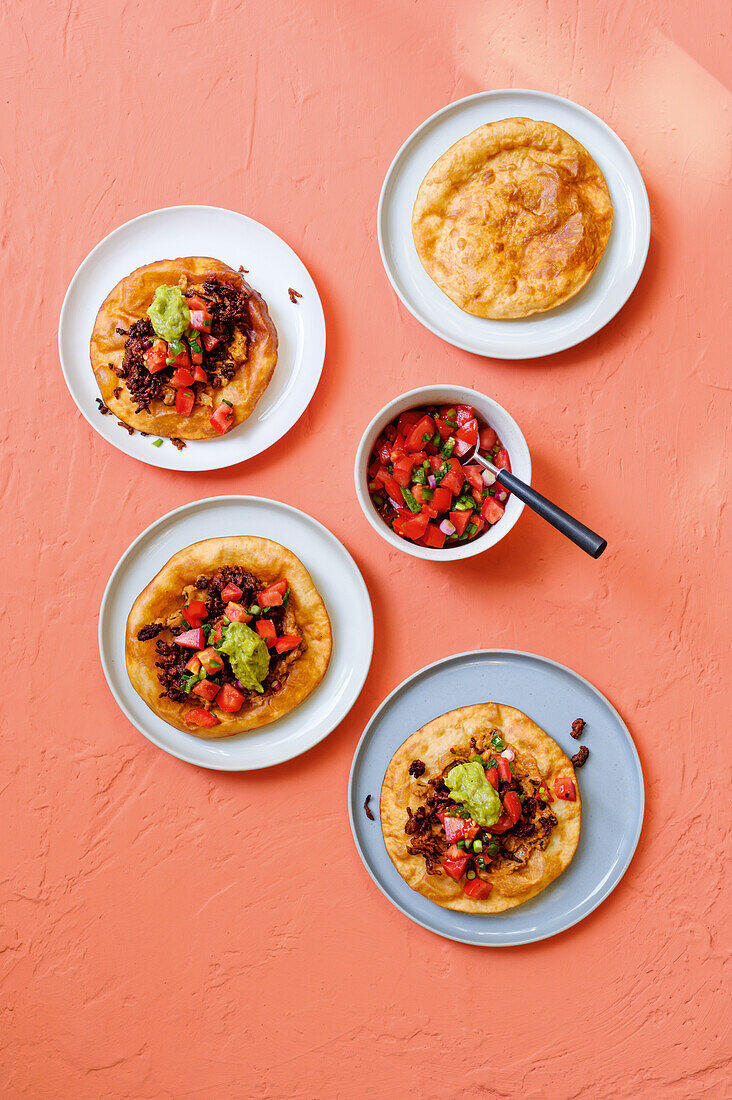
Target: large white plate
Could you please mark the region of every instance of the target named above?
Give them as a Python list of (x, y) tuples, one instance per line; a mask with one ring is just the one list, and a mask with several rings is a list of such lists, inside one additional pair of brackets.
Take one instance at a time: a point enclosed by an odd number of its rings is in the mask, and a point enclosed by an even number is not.
[[(478, 650), (445, 658), (416, 672), (392, 692), (372, 716), (355, 752), (349, 782), (349, 813), (355, 844), (369, 874), (389, 901), (412, 921), (446, 938), (482, 946), (509, 946), (534, 942), (561, 933), (589, 915), (615, 889), (630, 864), (640, 836), (644, 813), (644, 782), (639, 758), (629, 731), (617, 711), (597, 689), (577, 673), (549, 659), (513, 650)], [(577, 772), (582, 801), (581, 833), (577, 852), (565, 872), (532, 900), (503, 913), (486, 915), (461, 913), (445, 909), (411, 889), (397, 872), (387, 854), (379, 820), (380, 794), (386, 768), (398, 746), (425, 723), (454, 708), (491, 700), (517, 707), (537, 722), (570, 755), (579, 747), (569, 734), (573, 720), (582, 716), (588, 725), (581, 741), (591, 750), (588, 762)], [(369, 794), (375, 820), (367, 819), (362, 805)]]
[[(216, 770), (246, 771), (277, 764), (303, 753), (326, 737), (348, 713), (363, 687), (371, 663), (374, 634), (372, 607), (366, 585), (350, 554), (333, 534), (310, 516), (285, 504), (257, 497), (223, 496), (197, 501), (172, 511), (144, 530), (124, 553), (109, 579), (100, 607), (99, 644), (102, 667), (112, 694), (129, 721), (154, 744), (184, 761)], [(133, 689), (126, 671), (124, 649), (126, 620), (134, 600), (172, 555), (190, 544), (206, 538), (246, 534), (271, 538), (292, 550), (306, 566), (326, 605), (333, 631), (333, 650), (326, 675), (315, 691), (294, 710), (266, 727), (219, 741), (206, 741), (170, 726), (151, 711)]]
[[(306, 267), (289, 246), (268, 228), (237, 212), (206, 206), (178, 206), (150, 212), (125, 223), (102, 240), (84, 260), (70, 283), (61, 312), (59, 327), (59, 353), (66, 383), (77, 406), (94, 429), (120, 451), (149, 464), (169, 469), (192, 471), (224, 468), (254, 456), (280, 439), (296, 422), (309, 404), (320, 378), (325, 354), (325, 322), (320, 298)], [(157, 260), (192, 255), (212, 256), (234, 267), (248, 268), (247, 281), (263, 295), (279, 335), (278, 363), (271, 382), (249, 419), (219, 439), (188, 442), (180, 453), (167, 438), (160, 447), (153, 446), (153, 438), (127, 434), (113, 416), (100, 414), (95, 400), (100, 396), (90, 363), (89, 344), (96, 316), (102, 302), (119, 280), (138, 267)], [(289, 300), (289, 287), (303, 294), (294, 304)]]
[[(650, 212), (646, 190), (637, 165), (623, 142), (603, 121), (582, 107), (560, 96), (531, 90), (505, 89), (475, 94), (444, 107), (419, 126), (399, 150), (386, 175), (378, 205), (377, 230), (383, 263), (394, 290), (411, 313), (427, 328), (451, 344), (480, 355), (506, 359), (527, 359), (556, 353), (587, 339), (611, 320), (631, 294), (643, 270), (650, 239)], [(564, 305), (521, 321), (494, 321), (469, 315), (453, 303), (428, 276), (417, 257), (411, 230), (412, 211), (417, 192), (428, 169), (455, 142), (482, 124), (517, 115), (554, 123), (575, 137), (593, 156), (606, 178), (614, 208), (614, 221), (609, 243), (598, 267), (582, 291)]]

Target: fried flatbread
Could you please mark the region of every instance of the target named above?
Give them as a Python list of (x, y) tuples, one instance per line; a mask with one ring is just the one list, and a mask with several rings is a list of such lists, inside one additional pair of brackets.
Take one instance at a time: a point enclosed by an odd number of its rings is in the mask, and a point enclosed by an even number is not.
[(429, 170), (420, 186), (413, 211), (412, 229), (417, 253), (428, 275), (462, 310), (483, 318), (514, 319), (555, 308), (575, 295), (592, 275), (605, 250), (612, 227), (613, 209), (607, 184), (595, 161), (579, 142), (554, 124), (525, 118), (510, 118), (481, 126), (455, 143)]
[[(580, 835), (581, 801), (572, 763), (551, 737), (521, 711), (495, 702), (462, 707), (436, 718), (405, 740), (388, 764), (381, 792), (381, 825), (388, 854), (397, 871), (410, 887), (442, 907), (469, 913), (497, 913), (518, 906), (542, 891), (567, 868), (574, 855)], [(554, 780), (560, 776), (574, 779), (578, 799), (574, 802), (556, 799), (545, 811), (554, 815), (558, 823), (539, 835), (550, 837), (545, 848), (527, 838), (511, 848), (522, 859), (520, 863), (503, 860), (483, 877), (494, 884), (490, 897), (479, 901), (465, 895), (461, 883), (444, 874), (428, 874), (424, 856), (407, 852), (410, 837), (404, 832), (409, 810), (414, 814), (424, 801), (429, 779), (441, 775), (448, 766), (466, 759), (475, 751), (469, 739), (474, 738), (479, 750), (496, 728), (515, 755), (515, 773), (540, 780), (552, 791)], [(422, 776), (410, 776), (409, 769), (414, 759), (423, 762), (427, 768)]]
[[(324, 603), (304, 565), (290, 550), (272, 540), (251, 536), (231, 536), (209, 539), (193, 544), (175, 554), (135, 600), (127, 620), (125, 647), (127, 671), (133, 687), (154, 713), (175, 727), (203, 738), (219, 739), (270, 724), (296, 707), (315, 689), (325, 675), (332, 648), (331, 625)], [(286, 577), (291, 589), (287, 605), (290, 627), (294, 624), (303, 641), (295, 654), (289, 654), (277, 664), (277, 674), (283, 685), (279, 692), (248, 692), (243, 708), (234, 715), (210, 707), (221, 723), (212, 727), (192, 727), (184, 721), (185, 712), (203, 703), (193, 695), (184, 703), (162, 696), (156, 665), (159, 658), (154, 639), (140, 641), (137, 636), (141, 628), (154, 623), (165, 623), (179, 612), (183, 602), (183, 589), (193, 599), (206, 599), (206, 588), (194, 592), (198, 578), (212, 578), (223, 566), (235, 566), (247, 570), (266, 586)], [(159, 635), (162, 641), (173, 642), (172, 632), (167, 630)]]
[[(91, 363), (104, 403), (113, 414), (130, 427), (149, 434), (190, 440), (216, 438), (219, 434), (210, 422), (212, 414), (222, 401), (230, 402), (234, 412), (232, 428), (249, 417), (268, 386), (276, 366), (278, 354), (278, 336), (264, 300), (238, 273), (220, 261), (209, 257), (185, 257), (173, 260), (163, 260), (143, 266), (121, 280), (106, 298), (97, 315), (90, 346)], [(145, 316), (159, 285), (171, 285), (206, 295), (201, 287), (211, 277), (247, 293), (247, 326), (237, 325), (227, 348), (227, 358), (235, 367), (234, 376), (218, 389), (209, 384), (196, 383), (196, 402), (191, 415), (181, 416), (159, 396), (154, 397), (148, 408), (140, 410), (117, 371), (122, 368), (127, 336), (116, 331), (118, 327), (125, 330)]]

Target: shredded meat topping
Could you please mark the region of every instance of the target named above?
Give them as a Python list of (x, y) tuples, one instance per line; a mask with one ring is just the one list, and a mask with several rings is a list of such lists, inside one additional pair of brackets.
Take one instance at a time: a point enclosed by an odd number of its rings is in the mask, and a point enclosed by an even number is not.
[(141, 628), (137, 634), (137, 640), (144, 641), (154, 638), (164, 629), (164, 625), (161, 623), (152, 623)]
[(421, 777), (425, 773), (426, 765), (420, 760), (416, 759), (411, 762), (409, 769), (409, 775), (415, 778)]
[(572, 722), (571, 735), (573, 738), (578, 739), (583, 733), (585, 726), (585, 721), (581, 717)]
[(571, 757), (571, 760), (575, 768), (582, 767), (588, 758), (589, 754), (589, 749), (585, 746), (581, 746), (576, 754)]

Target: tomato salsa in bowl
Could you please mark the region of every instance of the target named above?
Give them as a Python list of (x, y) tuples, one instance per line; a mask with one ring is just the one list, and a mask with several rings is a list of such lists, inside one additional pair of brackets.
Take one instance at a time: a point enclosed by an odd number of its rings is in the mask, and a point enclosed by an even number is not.
[(355, 470), (357, 494), (366, 518), (386, 540), (414, 556), (437, 560), (471, 556), (493, 546), (515, 523), (524, 505), (483, 471), (483, 467), (468, 460), (475, 447), (497, 467), (512, 470), (524, 481), (530, 482), (531, 468), (528, 447), (516, 423), (498, 403), (478, 392), (455, 386), (422, 387), (394, 400), (370, 423), (359, 445)]

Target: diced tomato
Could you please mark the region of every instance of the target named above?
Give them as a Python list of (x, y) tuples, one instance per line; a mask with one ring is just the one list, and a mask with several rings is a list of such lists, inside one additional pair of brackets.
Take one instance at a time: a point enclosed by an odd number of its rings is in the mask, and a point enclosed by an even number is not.
[(467, 421), (455, 434), (456, 444), (454, 453), (461, 457), (469, 451), (473, 449), (478, 441), (479, 430), (477, 420), (473, 419)]
[(397, 509), (395, 517), (392, 522), (392, 528), (397, 535), (404, 536), (404, 531), (407, 523), (413, 518), (413, 514), (408, 509), (405, 508), (401, 509)]
[(208, 312), (210, 309), (210, 304), (202, 298), (197, 295), (191, 295), (186, 301), (189, 310), (203, 310)]
[(498, 770), (494, 767), (486, 768), (486, 780), (492, 785), (495, 790), (498, 790), (499, 782), (499, 777)]
[(397, 431), (396, 427), (392, 424), (388, 424), (383, 430), (383, 434), (389, 442), (393, 442), (397, 435)]
[(196, 674), (200, 671), (201, 665), (200, 661), (197, 656), (194, 656), (186, 663), (185, 668), (186, 670)]
[(291, 651), (297, 647), (303, 639), (299, 636), (289, 635), (282, 635), (275, 640), (275, 649), (278, 654), (283, 654)]
[(425, 533), (429, 520), (429, 514), (422, 513), (417, 515), (413, 515), (408, 519), (403, 522), (401, 532), (404, 537), (414, 540), (420, 539)]
[(448, 460), (450, 467), (449, 472), (442, 478), (439, 487), (448, 489), (456, 496), (460, 494), (465, 479), (461, 464), (455, 457)]
[(433, 548), (440, 548), (444, 547), (446, 536), (435, 523), (429, 521), (422, 540), (423, 545)]
[(186, 365), (175, 370), (172, 375), (169, 384), (175, 388), (185, 388), (193, 385), (194, 379), (193, 373), (188, 369)]
[(216, 698), (216, 705), (223, 711), (227, 713), (235, 713), (239, 711), (244, 703), (245, 697), (243, 693), (233, 685), (227, 683), (221, 687)]
[(190, 311), (190, 327), (201, 332), (210, 330), (212, 318), (210, 314), (202, 310), (194, 309)]
[(221, 592), (221, 599), (226, 602), (239, 600), (243, 594), (243, 590), (237, 585), (229, 581)]
[(212, 681), (205, 679), (198, 682), (192, 689), (192, 693), (197, 695), (209, 701), (213, 701), (219, 692), (220, 686)]
[(218, 645), (221, 641), (223, 636), (223, 627), (221, 621), (215, 624), (213, 633), (211, 639), (214, 645)]
[(472, 819), (465, 822), (464, 837), (466, 841), (471, 841), (477, 836), (480, 827)]
[(241, 604), (233, 602), (229, 602), (226, 607), (224, 613), (227, 619), (231, 622), (240, 622), (247, 623), (251, 621), (252, 617)]
[(500, 469), (505, 469), (511, 472), (511, 465), (509, 455), (505, 448), (501, 448), (497, 453), (494, 463), (495, 466)]
[(462, 855), (457, 859), (445, 859), (442, 864), (442, 869), (451, 877), (457, 881), (461, 878), (465, 871), (470, 857), (466, 855)]
[(205, 350), (208, 351), (212, 350), (219, 342), (219, 338), (213, 336), (207, 332), (201, 332), (201, 341)]
[(186, 713), (184, 717), (187, 724), (194, 726), (205, 727), (213, 727), (220, 724), (220, 720), (214, 715), (203, 708), (193, 708)]
[(411, 481), (411, 475), (414, 464), (414, 457), (405, 454), (398, 457), (393, 465), (393, 479), (401, 486), (408, 486)]
[(499, 780), (506, 782), (510, 782), (512, 777), (511, 773), (510, 764), (508, 760), (501, 756), (499, 756), (497, 760), (497, 767)]
[(458, 427), (461, 427), (468, 422), (476, 418), (475, 410), (472, 406), (466, 405), (458, 405), (456, 411), (456, 416)]
[(391, 445), (385, 437), (379, 437), (375, 443), (373, 452), (378, 458), (382, 464), (387, 465), (391, 460)]
[(477, 529), (473, 536), (474, 537), (481, 532), (486, 525), (485, 520), (480, 516), (473, 513), (471, 516), (471, 522), (475, 525)]
[(191, 627), (199, 627), (206, 618), (208, 613), (207, 608), (204, 602), (199, 600), (193, 600), (182, 609), (182, 614)]
[(464, 510), (460, 511), (451, 511), (449, 514), (450, 521), (455, 526), (457, 535), (462, 535), (466, 529), (472, 513), (468, 510)]
[(150, 373), (156, 373), (166, 367), (168, 355), (168, 345), (163, 339), (156, 339), (151, 348), (146, 351), (144, 357), (146, 366)]
[(277, 635), (275, 626), (273, 621), (269, 619), (263, 620), (260, 619), (256, 624), (256, 630), (270, 648), (275, 643)]
[(282, 606), (285, 593), (288, 587), (288, 583), (285, 578), (269, 586), (257, 595), (257, 600), (260, 607), (267, 607)]
[(405, 438), (413, 426), (422, 418), (422, 414), (417, 410), (412, 410), (401, 413), (397, 422), (395, 438), (400, 437)]
[(176, 392), (175, 407), (176, 413), (183, 416), (188, 416), (192, 412), (195, 402), (195, 394), (193, 390), (188, 388), (178, 388)]
[[(203, 362), (203, 351), (196, 351), (191, 345), (191, 363), (196, 367), (200, 367)], [(205, 371), (204, 374), (204, 378), (198, 378), (198, 371), (194, 371), (194, 376), (195, 380), (205, 381)]]
[(199, 627), (194, 629), (189, 630), (178, 635), (174, 638), (174, 642), (180, 645), (198, 650), (204, 648), (205, 642), (203, 630)]
[(503, 798), (503, 806), (514, 824), (521, 818), (522, 808), (519, 796), (517, 792), (513, 790), (508, 790)]
[(206, 372), (203, 368), (194, 358), (193, 362), (196, 364), (194, 368), (194, 381), (206, 383), (208, 379)]
[(453, 817), (446, 814), (443, 820), (443, 824), (448, 844), (452, 844), (458, 840), (464, 839), (466, 822), (462, 817)]
[(482, 503), (482, 492), (484, 485), (482, 474), (482, 467), (478, 465), (466, 465), (462, 467), (464, 475), (473, 489), (477, 491), (481, 496)]
[(169, 350), (168, 359), (171, 359), (171, 363), (166, 364), (175, 368), (188, 368), (190, 365), (190, 359), (189, 350), (186, 344), (181, 342), (181, 348), (178, 354), (173, 357), (169, 346)]
[[(457, 844), (451, 844), (445, 854), (445, 858), (449, 860), (454, 860), (462, 858), (465, 854), (464, 850), (457, 847)], [(437, 816), (440, 816), (439, 811)], [(444, 813), (442, 815), (444, 818)]]
[(400, 486), (389, 473), (385, 471), (380, 474), (380, 479), (388, 495), (397, 507), (401, 507), (400, 502), (403, 502)]
[(432, 490), (425, 486), (419, 485), (414, 485), (411, 490), (418, 503), (426, 506), (431, 504), (432, 496)]
[(567, 777), (560, 777), (554, 781), (554, 790), (558, 798), (570, 801), (576, 801), (576, 789), (574, 781)]
[(212, 646), (204, 649), (198, 653), (198, 657), (207, 674), (213, 675), (219, 672), (223, 669), (223, 660)]
[(498, 502), (492, 497), (487, 497), (481, 509), (481, 515), (488, 524), (495, 524), (503, 517), (505, 510), (504, 506)]
[(493, 884), (478, 877), (471, 880), (467, 880), (463, 888), (465, 895), (476, 900), (485, 900), (490, 894), (493, 888)]
[(489, 831), (495, 834), (499, 834), (504, 832), (508, 829), (512, 827), (513, 822), (508, 814), (503, 812), (495, 824), (489, 827)]
[(452, 502), (452, 493), (449, 487), (442, 482), (434, 491), (431, 504), (438, 512), (446, 512), (450, 509)]
[(495, 446), (498, 437), (494, 429), (487, 427), (480, 431), (479, 436), (479, 449), (482, 451), (489, 451)]
[(405, 441), (405, 449), (408, 451), (417, 451), (422, 450), (425, 444), (429, 440), (422, 437), (431, 438), (435, 433), (435, 423), (432, 417), (425, 415), (418, 420), (409, 431)]
[(444, 440), (450, 437), (455, 430), (453, 425), (451, 425), (445, 420), (438, 416), (434, 416), (434, 422), (442, 440)]
[(234, 417), (234, 408), (225, 401), (222, 401), (210, 419), (211, 424), (222, 436), (231, 427)]

